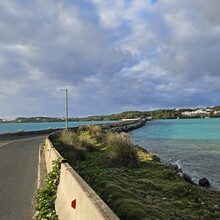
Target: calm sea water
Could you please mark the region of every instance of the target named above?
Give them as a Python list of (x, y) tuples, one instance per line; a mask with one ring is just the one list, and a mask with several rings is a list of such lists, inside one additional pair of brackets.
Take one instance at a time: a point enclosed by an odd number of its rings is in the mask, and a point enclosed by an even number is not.
[[(46, 123), (0, 123), (0, 134), (3, 133), (8, 133), (6, 132), (14, 133), (20, 130), (28, 131), (45, 130), (51, 128), (55, 128), (53, 129), (60, 128), (65, 128), (66, 125), (65, 122), (48, 122)], [(108, 122), (110, 121), (82, 121), (78, 122), (70, 122), (68, 123), (69, 127), (76, 127), (80, 125), (87, 124), (99, 124)]]
[(199, 178), (207, 177), (210, 181), (213, 188), (220, 190), (220, 118), (215, 119), (190, 119), (168, 120), (158, 120), (147, 122), (146, 126), (142, 128), (129, 133), (129, 135), (135, 143), (151, 152), (156, 154), (163, 160), (169, 163), (175, 163), (181, 166), (184, 172), (190, 175), (194, 181), (198, 183)]

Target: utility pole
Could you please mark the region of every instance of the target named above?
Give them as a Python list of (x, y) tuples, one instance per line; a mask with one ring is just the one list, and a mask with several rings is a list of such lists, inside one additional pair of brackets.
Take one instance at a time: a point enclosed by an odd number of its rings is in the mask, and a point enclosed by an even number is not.
[(60, 91), (65, 91), (65, 106), (66, 120), (66, 130), (68, 130), (68, 89), (60, 89)]

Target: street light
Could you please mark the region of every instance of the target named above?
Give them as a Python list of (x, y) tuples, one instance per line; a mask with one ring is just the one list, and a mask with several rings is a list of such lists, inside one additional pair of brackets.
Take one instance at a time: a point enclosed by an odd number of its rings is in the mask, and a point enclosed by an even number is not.
[(60, 89), (60, 91), (65, 91), (65, 105), (66, 119), (66, 131), (68, 128), (68, 89)]

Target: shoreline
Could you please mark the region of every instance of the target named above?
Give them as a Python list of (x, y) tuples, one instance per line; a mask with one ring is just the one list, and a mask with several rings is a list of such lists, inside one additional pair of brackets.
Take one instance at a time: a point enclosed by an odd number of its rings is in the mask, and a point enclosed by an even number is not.
[(122, 210), (131, 210), (133, 216), (129, 219), (143, 219), (147, 218), (158, 219), (196, 219), (201, 216), (205, 219), (219, 219), (220, 215), (219, 202), (220, 196), (220, 192), (212, 189), (203, 188), (189, 183), (179, 176), (174, 168), (163, 162), (156, 156), (149, 155), (150, 153), (145, 149), (139, 146), (139, 156), (141, 163), (140, 167), (133, 168), (124, 166), (120, 167), (109, 166), (109, 153), (104, 151), (99, 151), (88, 153), (86, 160), (77, 160), (72, 157), (67, 144), (66, 149), (56, 141), (58, 140), (54, 135), (54, 146), (67, 161), (76, 171), (96, 192), (117, 215), (122, 219), (126, 219), (130, 212), (125, 212)]
[[(128, 120), (116, 122), (112, 122), (100, 124), (96, 124), (96, 125), (101, 126), (104, 131), (109, 132), (119, 132), (117, 133), (123, 132), (127, 133), (140, 128), (146, 125), (146, 120), (139, 119), (136, 119), (132, 120)], [(33, 137), (41, 135), (45, 135), (47, 134), (48, 136), (53, 133), (64, 129), (62, 128), (58, 128), (54, 129), (50, 129), (34, 131), (26, 131), (18, 132), (14, 133), (0, 134), (0, 143), (1, 141), (4, 147), (4, 141), (7, 145), (7, 141), (25, 138)], [(191, 176), (183, 172), (181, 167), (178, 164), (174, 163), (169, 163), (168, 161), (164, 160), (163, 160), (155, 154), (142, 147), (138, 145), (138, 147), (150, 154), (154, 155), (155, 158), (162, 163), (174, 169), (179, 176), (187, 182), (193, 185), (200, 187), (199, 183), (197, 183), (193, 180)], [(220, 191), (219, 189), (213, 188), (211, 184), (209, 183), (210, 184), (208, 188), (215, 191)], [(78, 127), (70, 127), (69, 130), (74, 131), (76, 131)], [(85, 125), (79, 125), (82, 126), (87, 126)]]

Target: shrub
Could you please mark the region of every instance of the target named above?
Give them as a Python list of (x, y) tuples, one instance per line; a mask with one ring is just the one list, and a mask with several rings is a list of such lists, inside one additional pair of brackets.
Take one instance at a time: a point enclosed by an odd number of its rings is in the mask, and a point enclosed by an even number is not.
[(85, 136), (81, 135), (83, 136), (80, 136), (79, 141), (80, 139), (80, 144), (81, 148), (85, 148), (83, 149), (90, 151), (88, 152), (93, 152), (98, 150), (98, 149), (94, 143), (94, 141), (90, 139)]
[(94, 126), (90, 126), (89, 128), (91, 132), (92, 137), (96, 139), (97, 143), (102, 143), (104, 141), (105, 137), (105, 135), (103, 131), (100, 126), (96, 125), (92, 125)]
[(119, 166), (138, 167), (139, 163), (139, 161), (136, 147), (134, 145), (128, 136), (124, 133), (108, 133), (107, 136), (107, 143), (109, 147), (109, 152), (110, 160), (111, 164), (118, 167)]
[(87, 140), (94, 145), (98, 146), (102, 145), (105, 139), (105, 135), (103, 131), (100, 126), (96, 125), (88, 125), (84, 126), (81, 126), (79, 127), (77, 132), (80, 136), (81, 137), (86, 137)]
[(98, 150), (97, 143), (97, 142), (91, 135), (91, 131), (90, 129), (89, 131), (87, 126), (84, 126), (80, 128), (81, 129), (77, 132), (78, 133), (65, 130), (61, 132), (59, 140), (63, 143), (63, 147), (65, 147), (66, 151), (67, 151), (76, 159), (81, 160), (85, 160), (87, 156), (86, 157), (87, 152), (93, 152)]
[(81, 148), (80, 145), (80, 141), (79, 137), (76, 133), (66, 130), (64, 130), (61, 132), (60, 139), (64, 144), (74, 146), (75, 150), (77, 148)]
[(57, 159), (59, 160), (53, 161), (53, 169), (46, 177), (44, 186), (40, 189), (38, 190), (37, 195), (37, 203), (36, 210), (40, 211), (39, 212), (37, 218), (39, 220), (49, 219), (54, 220), (58, 220), (58, 216), (56, 215), (55, 208), (55, 202), (57, 189), (59, 181), (60, 173), (60, 169), (61, 159)]
[(86, 158), (86, 149), (81, 145), (81, 141), (79, 136), (74, 132), (69, 131), (67, 130), (63, 130), (60, 135), (59, 140), (60, 141), (62, 142), (62, 147), (60, 150), (63, 154), (64, 157), (67, 157), (68, 155), (72, 155), (72, 157), (78, 160), (85, 160)]

